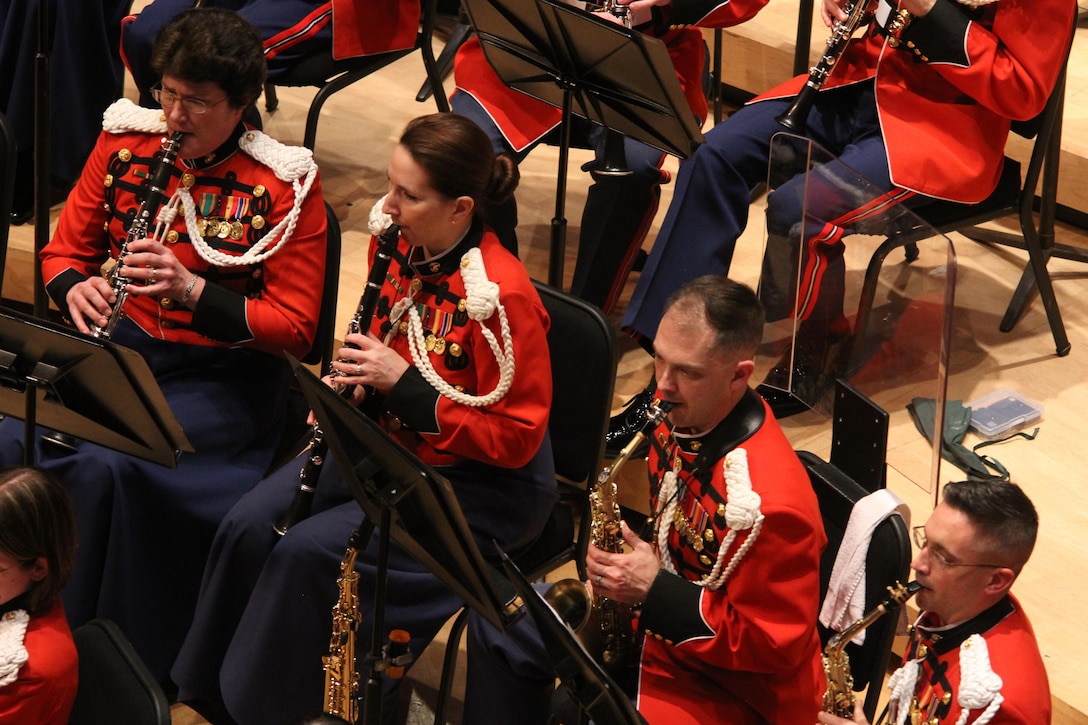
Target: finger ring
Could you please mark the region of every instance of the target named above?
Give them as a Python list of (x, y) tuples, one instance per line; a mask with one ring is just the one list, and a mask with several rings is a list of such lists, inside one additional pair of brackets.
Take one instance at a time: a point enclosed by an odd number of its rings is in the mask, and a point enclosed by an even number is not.
[(151, 284), (155, 284), (156, 280), (157, 272), (157, 268), (152, 268), (151, 275), (149, 282)]
[(362, 371), (362, 365), (358, 363), (355, 367), (355, 374), (357, 375), (361, 375)]
[(596, 578), (596, 583), (599, 585), (601, 582), (603, 578), (603, 575), (599, 574)]

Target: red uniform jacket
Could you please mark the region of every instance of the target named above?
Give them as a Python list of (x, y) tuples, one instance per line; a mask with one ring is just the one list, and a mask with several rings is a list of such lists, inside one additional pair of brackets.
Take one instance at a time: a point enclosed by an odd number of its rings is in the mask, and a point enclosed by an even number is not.
[[(951, 0), (939, 0), (927, 16), (914, 19), (904, 32), (899, 50), (888, 46), (886, 37), (872, 28), (864, 37), (852, 40), (824, 86), (824, 90), (875, 77), (877, 106), (894, 185), (929, 196), (965, 203), (976, 203), (988, 197), (999, 180), (1011, 120), (1032, 118), (1041, 112), (1052, 90), (1068, 47), (1077, 5), (1069, 0), (1003, 0), (972, 10)], [(798, 77), (764, 94), (761, 99), (797, 94), (807, 77)], [(906, 46), (909, 42), (917, 48), (917, 54)]]
[(421, 12), (419, 0), (388, 0), (361, 2), (357, 0), (331, 0), (333, 28), (333, 58), (341, 59), (408, 48), (415, 46)]
[[(656, 430), (649, 460), (653, 512), (666, 472), (676, 470), (679, 483), (675, 516), (666, 522), (660, 515), (655, 525), (668, 528), (668, 550), (677, 574), (661, 571), (642, 607), (638, 627), (646, 633), (641, 663), (637, 708), (651, 725), (813, 723), (819, 710), (824, 684), (817, 628), (820, 556), (826, 540), (816, 497), (801, 463), (762, 399), (751, 390), (728, 417), (710, 433), (697, 439), (671, 435), (666, 424)], [(728, 533), (723, 458), (737, 448), (746, 450), (752, 491), (760, 497), (759, 511), (765, 516), (754, 542), (723, 585), (714, 590), (696, 585), (710, 574), (723, 539)], [(752, 528), (738, 531), (723, 560), (728, 563), (752, 533)]]
[(52, 606), (30, 618), (23, 642), (29, 658), (20, 669), (16, 681), (0, 688), (0, 723), (36, 725), (66, 725), (76, 695), (78, 676), (78, 662), (76, 649), (59, 598)]
[[(504, 85), (487, 62), (478, 40), (474, 36), (460, 48), (455, 59), (455, 78), (458, 89), (470, 94), (485, 108), (514, 150), (520, 152), (537, 141), (561, 122), (561, 110)], [(669, 21), (676, 23), (670, 27), (663, 24), (645, 28), (644, 32), (663, 41), (667, 48), (685, 97), (693, 114), (701, 123), (707, 116), (707, 104), (702, 88), (702, 75), (704, 64), (704, 44), (700, 30), (688, 26), (696, 23), (709, 27), (722, 27), (736, 24), (754, 16), (768, 0), (728, 0), (724, 2), (695, 1), (680, 4), (669, 12)]]
[[(980, 634), (985, 641), (992, 671), (1001, 679), (1000, 695), (1002, 700), (989, 725), (1036, 725), (1051, 722), (1051, 698), (1046, 670), (1030, 623), (1015, 597), (1010, 595), (988, 610), (965, 623), (946, 629), (935, 629), (925, 626), (928, 618), (924, 613), (912, 628), (904, 661), (920, 659), (922, 663), (904, 665), (918, 668), (914, 697), (924, 723), (936, 722), (946, 725), (957, 723), (963, 709), (959, 699), (962, 689), (961, 646), (972, 634)], [(986, 708), (971, 708), (966, 723), (975, 723)], [(911, 722), (907, 708), (899, 710), (899, 723)]]
[[(512, 385), (504, 398), (490, 405), (475, 407), (459, 403), (439, 394), (416, 367), (410, 367), (385, 398), (386, 427), (406, 448), (428, 464), (439, 466), (473, 460), (513, 469), (527, 464), (539, 449), (546, 432), (553, 393), (547, 337), (548, 317), (522, 263), (501, 246), (494, 234), (477, 222), (463, 241), (439, 257), (423, 262), (420, 248), (411, 248), (402, 239), (383, 286), (378, 309), (369, 329), (381, 339), (392, 326), (389, 317), (392, 306), (417, 286), (413, 300), (423, 326), (429, 362), (443, 379), (468, 394), (482, 396), (495, 390), (501, 371), (480, 325), (485, 325), (502, 341), (498, 312), (482, 323), (470, 319), (465, 310), (465, 288), (461, 273), (462, 256), (473, 246), (479, 246), (488, 279), (499, 286), (499, 300), (505, 309), (513, 345), (515, 369)], [(388, 344), (411, 363), (405, 317)], [(371, 261), (377, 244), (372, 240)]]
[[(286, 350), (299, 357), (310, 349), (317, 324), (325, 266), (325, 214), (319, 181), (313, 182), (292, 235), (277, 252), (260, 264), (239, 267), (211, 265), (198, 255), (189, 238), (183, 216), (179, 213), (165, 239), (181, 263), (208, 282), (194, 312), (168, 298), (129, 295), (124, 312), (147, 334), (157, 339), (200, 345), (246, 345), (278, 355)], [(143, 189), (163, 137), (159, 134), (133, 132), (117, 134), (102, 133), (62, 213), (54, 237), (41, 253), (43, 277), (53, 301), (67, 314), (66, 294), (72, 285), (99, 273), (107, 258), (116, 257), (134, 215), (144, 197)], [(226, 255), (240, 255), (259, 241), (288, 214), (296, 195), (291, 183), (279, 179), (272, 170), (239, 149), (237, 136), (228, 139), (212, 163), (177, 162), (165, 193), (168, 200), (181, 181), (183, 172), (194, 175), (190, 191), (210, 246)]]

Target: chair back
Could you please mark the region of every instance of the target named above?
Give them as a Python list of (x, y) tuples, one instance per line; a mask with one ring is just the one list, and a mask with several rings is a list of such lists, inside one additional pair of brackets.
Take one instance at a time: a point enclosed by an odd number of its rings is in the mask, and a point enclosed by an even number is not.
[(341, 230), (338, 220), (331, 206), (325, 201), (325, 209), (327, 222), (325, 275), (321, 292), (321, 302), (318, 323), (311, 349), (301, 361), (309, 365), (319, 365), (321, 374), (326, 373), (332, 361), (333, 347), (336, 334), (336, 318), (341, 252), (342, 245)]
[[(828, 543), (822, 555), (820, 568), (821, 602), (827, 593), (832, 571), (854, 504), (869, 493), (833, 465), (806, 451), (798, 451), (798, 456), (805, 467), (817, 497)], [(907, 527), (901, 517), (893, 515), (882, 521), (873, 531), (866, 558), (865, 611), (869, 611), (887, 597), (887, 587), (907, 581), (911, 552)], [(881, 692), (897, 627), (898, 614), (894, 612), (880, 618), (866, 629), (865, 640), (862, 645), (851, 643), (846, 646), (855, 692), (867, 688), (864, 707), (868, 719), (872, 723)], [(834, 632), (818, 623), (822, 644), (826, 644)]]
[(73, 635), (79, 658), (79, 683), (69, 725), (100, 725), (105, 722), (114, 725), (170, 725), (171, 719), (169, 704), (165, 694), (116, 624), (107, 620), (95, 619), (75, 629)]
[[(589, 541), (591, 518), (588, 514), (588, 495), (603, 464), (605, 435), (610, 416), (617, 361), (615, 333), (609, 321), (597, 307), (548, 285), (533, 281), (550, 318), (550, 327), (547, 335), (553, 383), (553, 395), (549, 426), (555, 470), (560, 483), (560, 499), (543, 533), (528, 550), (515, 554), (518, 565), (530, 578), (538, 578), (571, 559), (578, 563), (580, 578), (584, 578), (584, 557)], [(574, 521), (580, 523), (577, 535), (574, 530)]]
[(279, 105), (274, 86), (311, 86), (319, 88), (309, 107), (304, 135), (303, 145), (311, 150), (315, 149), (317, 126), (322, 107), (332, 95), (417, 50), (421, 52), (426, 78), (438, 111), (447, 113), (450, 109), (443, 85), (443, 79), (434, 55), (432, 43), (437, 12), (437, 0), (421, 0), (420, 27), (414, 47), (338, 60), (333, 58), (331, 45), (304, 58), (265, 86), (266, 110), (272, 112)]
[(0, 290), (2, 287), (6, 264), (6, 258), (9, 236), (9, 225), (8, 221), (12, 206), (15, 187), (16, 158), (17, 149), (13, 130), (5, 115), (0, 111)]

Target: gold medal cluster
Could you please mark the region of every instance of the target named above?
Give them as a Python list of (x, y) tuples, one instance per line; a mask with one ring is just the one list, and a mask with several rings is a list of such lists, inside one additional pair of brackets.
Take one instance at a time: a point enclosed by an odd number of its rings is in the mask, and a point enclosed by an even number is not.
[[(444, 337), (438, 336), (432, 332), (428, 332), (424, 340), (424, 347), (428, 352), (432, 352), (438, 355), (442, 355), (448, 351), (451, 357), (458, 358), (463, 355), (463, 348), (457, 343), (448, 343)], [(418, 278), (411, 280), (411, 290), (414, 295), (422, 289), (422, 281)], [(402, 319), (397, 326), (398, 333), (406, 335), (408, 331), (408, 321)], [(467, 308), (467, 301), (461, 298), (458, 302), (458, 310), (464, 312)]]

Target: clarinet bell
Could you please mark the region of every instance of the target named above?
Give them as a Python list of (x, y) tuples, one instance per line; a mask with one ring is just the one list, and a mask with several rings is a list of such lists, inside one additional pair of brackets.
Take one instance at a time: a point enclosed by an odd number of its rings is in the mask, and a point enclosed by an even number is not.
[(601, 164), (591, 172), (595, 176), (608, 176), (612, 177), (623, 176), (630, 176), (633, 172), (627, 167), (624, 145), (625, 136), (608, 128), (606, 133), (604, 153)]

